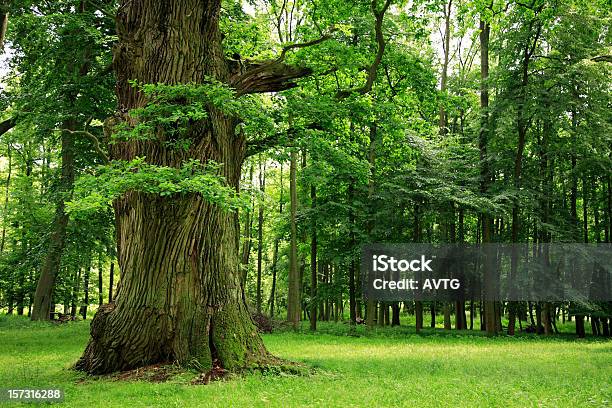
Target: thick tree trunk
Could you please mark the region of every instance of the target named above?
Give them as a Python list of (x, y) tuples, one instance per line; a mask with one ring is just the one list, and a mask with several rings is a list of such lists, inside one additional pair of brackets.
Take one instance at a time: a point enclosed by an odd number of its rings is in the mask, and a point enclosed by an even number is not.
[[(91, 323), (91, 338), (76, 368), (91, 373), (106, 373), (161, 362), (176, 362), (200, 369), (210, 368), (215, 360), (226, 369), (232, 370), (267, 358), (267, 353), (251, 319), (243, 295), (238, 252), (238, 228), (235, 214), (208, 202), (196, 194), (164, 197), (138, 192), (128, 192), (113, 203), (117, 225), (118, 259), (121, 272), (120, 286), (115, 302), (101, 307)], [(218, 28), (220, 1), (182, 0), (124, 0), (120, 6), (117, 21), (119, 44), (115, 49), (114, 66), (118, 81), (117, 88), (119, 108), (115, 121), (130, 120), (125, 112), (145, 104), (145, 97), (129, 83), (134, 80), (144, 83), (202, 83), (208, 75), (227, 82), (229, 74), (221, 48), (221, 35)], [(234, 131), (237, 121), (209, 106), (207, 119), (193, 123), (185, 134), (193, 142), (188, 150), (173, 149), (159, 140), (144, 142), (131, 141), (112, 144), (112, 158), (126, 160), (144, 156), (150, 164), (178, 167), (187, 159), (223, 163), (222, 174), (229, 185), (238, 189), (245, 146), (243, 136)]]

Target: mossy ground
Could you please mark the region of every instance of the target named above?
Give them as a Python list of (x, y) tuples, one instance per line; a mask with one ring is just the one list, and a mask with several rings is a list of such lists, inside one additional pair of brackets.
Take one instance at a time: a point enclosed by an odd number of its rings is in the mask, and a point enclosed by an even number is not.
[(321, 324), (319, 333), (311, 334), (306, 327), (299, 333), (279, 332), (264, 336), (265, 345), (274, 355), (308, 366), (307, 374), (280, 369), (259, 370), (202, 385), (193, 385), (199, 373), (180, 369), (164, 375), (123, 378), (115, 376), (89, 377), (70, 369), (85, 347), (88, 336), (88, 321), (56, 325), (30, 322), (23, 318), (1, 316), (0, 321), (0, 380), (2, 387), (58, 387), (64, 389), (66, 396), (63, 406), (76, 407), (92, 406), (169, 407), (250, 407), (267, 406), (290, 407), (403, 407), (475, 407), (506, 406), (527, 407), (603, 407), (612, 405), (612, 341), (589, 338), (580, 341), (568, 334), (550, 338), (532, 335), (492, 338), (469, 332), (460, 333), (426, 330), (418, 336), (411, 327), (387, 328), (368, 332), (361, 326), (349, 337), (347, 324)]

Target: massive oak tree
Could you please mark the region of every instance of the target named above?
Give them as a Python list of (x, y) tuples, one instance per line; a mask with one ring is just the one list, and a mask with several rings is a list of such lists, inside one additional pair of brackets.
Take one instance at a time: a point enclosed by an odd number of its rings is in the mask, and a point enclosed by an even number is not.
[[(237, 215), (205, 200), (197, 194), (162, 196), (132, 191), (113, 202), (116, 219), (118, 258), (121, 271), (121, 281), (115, 302), (100, 308), (91, 325), (91, 338), (83, 355), (77, 363), (77, 368), (92, 373), (104, 373), (167, 361), (175, 361), (203, 368), (210, 367), (215, 360), (225, 368), (232, 369), (266, 359), (267, 353), (253, 323), (244, 300), (239, 265)], [(283, 90), (293, 86), (293, 79), (309, 74), (308, 70), (289, 66), (282, 63), (287, 47), (278, 59), (249, 64), (237, 64), (225, 59), (219, 27), (220, 0), (123, 0), (116, 17), (118, 40), (114, 53), (114, 68), (117, 78), (118, 111), (106, 124), (112, 130), (122, 123), (135, 124), (129, 111), (147, 104), (147, 96), (131, 85), (133, 80), (143, 84), (200, 84), (213, 78), (234, 88), (237, 94)], [(179, 167), (187, 160), (222, 163), (222, 175), (231, 187), (238, 189), (242, 163), (247, 153), (247, 143), (242, 133), (234, 131), (240, 118), (232, 117), (209, 105), (206, 118), (191, 122), (181, 135), (191, 141), (188, 150), (174, 149), (164, 142), (167, 135), (159, 132), (154, 139), (122, 141), (111, 145), (110, 158), (123, 161), (145, 156), (149, 165)]]

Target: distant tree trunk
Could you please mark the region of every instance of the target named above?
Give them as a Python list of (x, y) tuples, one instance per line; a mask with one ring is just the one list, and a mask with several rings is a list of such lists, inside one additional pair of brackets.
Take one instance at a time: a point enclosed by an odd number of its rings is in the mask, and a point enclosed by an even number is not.
[(7, 142), (7, 176), (5, 184), (5, 197), (3, 209), (2, 214), (3, 217), (2, 230), (0, 241), (0, 255), (2, 255), (4, 251), (6, 234), (6, 225), (8, 213), (8, 209), (10, 190), (10, 185), (12, 173), (12, 144), (9, 142)]
[(103, 283), (102, 262), (102, 258), (100, 254), (98, 257), (98, 286), (99, 306), (103, 306)]
[[(529, 67), (532, 56), (540, 34), (541, 26), (539, 26), (532, 45), (530, 38), (523, 46), (523, 53), (521, 65), (521, 77), (520, 86), (518, 92), (518, 102), (516, 122), (518, 134), (518, 139), (514, 165), (513, 178), (513, 182), (515, 191), (519, 192), (521, 188), (522, 166), (523, 154), (525, 146), (527, 132), (529, 125), (529, 120), (525, 111), (526, 107), (529, 78)], [(513, 298), (515, 294), (514, 291), (515, 280), (518, 266), (518, 247), (513, 244), (511, 258), (511, 268), (509, 280), (511, 295), (511, 301), (509, 305), (509, 312), (508, 335), (514, 335), (515, 329), (517, 304)], [(517, 196), (514, 200), (512, 212), (511, 242), (514, 244), (518, 243), (520, 228), (520, 200)], [(533, 23), (534, 22), (530, 22), (530, 32)]]
[[(354, 199), (355, 185), (355, 181), (352, 175), (349, 176), (348, 191), (348, 195), (347, 200), (350, 206), (348, 215), (349, 235), (350, 260), (349, 264), (349, 310), (350, 324), (355, 326), (357, 317), (356, 288), (355, 276), (356, 272), (356, 265), (353, 256), (353, 251), (356, 245), (355, 238), (355, 215), (352, 207)], [(350, 124), (350, 141), (353, 142), (355, 129), (353, 123)]]
[[(421, 228), (420, 207), (418, 201), (414, 206), (414, 224), (413, 241), (416, 243), (420, 243), (421, 239)], [(415, 301), (415, 319), (416, 333), (420, 332), (423, 328), (424, 313), (423, 306), (423, 302), (419, 300)]]
[(391, 326), (400, 326), (400, 305), (398, 302), (394, 302), (391, 306), (392, 313), (391, 322)]
[(85, 321), (87, 317), (87, 312), (89, 304), (89, 283), (91, 268), (91, 258), (90, 258), (86, 267), (84, 277), (84, 298), (80, 313)]
[[(276, 286), (277, 282), (277, 278), (278, 256), (280, 237), (276, 236), (274, 242), (273, 256), (271, 270), (272, 268), (272, 284), (269, 301), (270, 318), (274, 318), (275, 306)], [(281, 162), (280, 167), (280, 180), (279, 203), (279, 214), (283, 214), (283, 165)]]
[[(61, 173), (57, 191), (58, 198), (56, 203), (55, 214), (53, 221), (53, 228), (48, 249), (42, 264), (34, 298), (31, 320), (50, 320), (50, 308), (56, 277), (58, 273), (65, 244), (66, 231), (69, 219), (65, 211), (65, 202), (72, 195), (75, 173), (75, 153), (74, 139), (71, 131), (77, 130), (77, 122), (73, 117), (63, 120), (61, 135)], [(85, 77), (90, 71), (90, 51), (86, 46), (81, 53), (79, 63), (75, 63), (74, 59), (70, 59), (64, 62), (66, 71), (70, 75)], [(70, 90), (65, 96), (67, 103), (74, 108), (79, 94), (74, 90)], [(81, 1), (75, 12), (82, 14), (86, 12), (86, 1)], [(64, 38), (68, 41), (72, 41), (72, 32), (67, 32)]]
[[(445, 93), (447, 88), (448, 69), (450, 56), (450, 46), (451, 24), (452, 0), (448, 0), (448, 3), (443, 5), (444, 7), (444, 25), (443, 46), (443, 65), (441, 75), (440, 89), (441, 93)], [(447, 132), (448, 123), (447, 122), (447, 115), (443, 104), (440, 104), (439, 111), (439, 131), (440, 135), (445, 135)]]
[(316, 212), (317, 202), (316, 187), (313, 183), (311, 186), (311, 201), (312, 217), (310, 263), (311, 274), (310, 313), (310, 328), (312, 331), (316, 331), (317, 321), (317, 285), (318, 281), (317, 268), (317, 227)]
[[(444, 24), (443, 47), (443, 65), (441, 75), (440, 91), (443, 95), (447, 89), (447, 84), (448, 70), (450, 55), (451, 16), (452, 8), (452, 0), (448, 0), (448, 4), (444, 4)], [(446, 135), (448, 131), (448, 118), (443, 104), (441, 104), (439, 108), (439, 135)], [(449, 302), (443, 302), (444, 322), (444, 330), (451, 330), (451, 312)], [(450, 203), (453, 215), (453, 219), (452, 224), (454, 229), (454, 207), (452, 203)], [(454, 236), (454, 230), (452, 235)]]
[(606, 211), (607, 217), (607, 228), (605, 234), (605, 241), (608, 243), (612, 242), (612, 176), (608, 175), (607, 178), (607, 207)]
[(589, 202), (587, 184), (587, 177), (585, 174), (582, 179), (583, 206), (583, 243), (589, 243), (588, 222), (588, 208)]
[(9, 0), (2, 0), (0, 3), (0, 51), (4, 51), (4, 44), (7, 30), (8, 26), (9, 16), (11, 1)]
[(472, 330), (473, 330), (474, 316), (475, 313), (474, 300), (470, 300), (470, 324), (469, 329)]
[[(254, 209), (255, 202), (254, 197), (251, 201), (250, 211), (245, 211), (245, 222), (243, 243), (241, 249), (241, 256), (242, 278), (243, 286), (246, 286), (247, 277), (248, 273), (248, 268), (251, 249), (252, 239), (252, 218), (251, 214)], [(252, 185), (253, 182), (254, 165), (251, 163), (249, 171), (249, 180)]]
[(585, 336), (584, 315), (576, 315), (575, 318), (576, 329), (576, 333), (579, 338), (585, 338)]
[[(62, 160), (60, 181), (58, 187), (59, 196), (56, 207), (49, 247), (43, 262), (34, 297), (32, 320), (50, 320), (51, 299), (65, 244), (66, 231), (69, 217), (65, 210), (65, 200), (73, 191), (75, 156), (73, 135), (66, 131), (61, 131), (61, 152)], [(63, 123), (64, 128), (70, 130), (76, 130), (76, 124), (74, 120), (70, 119)]]
[(444, 329), (446, 330), (450, 330), (452, 329), (451, 322), (451, 308), (449, 303), (448, 302), (444, 302)]
[[(570, 180), (571, 184), (570, 191), (570, 220), (572, 235), (577, 242), (579, 241), (577, 207), (577, 199), (578, 195), (576, 170), (577, 164), (576, 154), (574, 153), (575, 149), (571, 153), (570, 166), (571, 164), (571, 173)], [(575, 109), (572, 109), (571, 113), (572, 129), (572, 143), (575, 147), (577, 143), (577, 136), (578, 118)], [(584, 319), (584, 315), (576, 315), (575, 317), (576, 327), (576, 333), (579, 338), (585, 338)], [(574, 96), (576, 96), (577, 91), (574, 89)]]
[(423, 327), (423, 302), (421, 301), (415, 301), (415, 309), (416, 329), (417, 333), (421, 331)]
[[(480, 32), (479, 36), (480, 44), (480, 60), (481, 64), (480, 87), (480, 127), (479, 140), (480, 162), (480, 190), (482, 194), (487, 194), (491, 178), (488, 162), (488, 141), (490, 129), (489, 116), (489, 48), (490, 24), (483, 18), (480, 19)], [(493, 292), (495, 285), (494, 277), (488, 272), (493, 271), (491, 255), (485, 253), (484, 266), (484, 288), (485, 292), (484, 305), (484, 319), (481, 317), (488, 335), (496, 335), (495, 312), (494, 302), (486, 298)], [(482, 225), (482, 232), (481, 243), (486, 244), (491, 243), (491, 216), (484, 211), (481, 215)]]
[(297, 207), (297, 189), (296, 180), (297, 152), (292, 150), (290, 158), (290, 221), (291, 225), (290, 238), (289, 276), (288, 283), (288, 307), (287, 316), (288, 322), (292, 323), (294, 328), (298, 327), (300, 319), (300, 279), (298, 267), (297, 248), (297, 227), (296, 223)]
[(114, 262), (111, 262), (110, 269), (109, 288), (108, 304), (113, 302), (113, 298), (114, 272)]
[[(370, 126), (369, 138), (368, 155), (368, 160), (370, 167), (368, 186), (368, 201), (369, 205), (368, 210), (367, 235), (370, 241), (373, 242), (372, 232), (374, 225), (374, 214), (375, 210), (373, 206), (373, 199), (375, 188), (375, 183), (374, 179), (376, 162), (376, 148), (377, 126), (375, 123)], [(373, 328), (376, 320), (376, 301), (373, 299), (368, 299), (366, 306), (366, 324), (368, 328)]]
[(432, 301), (430, 305), (430, 312), (431, 316), (430, 325), (431, 328), (435, 328), (436, 326), (436, 301)]
[[(456, 330), (467, 330), (467, 323), (465, 305), (464, 292), (461, 295), (461, 300), (455, 301), (455, 326)], [(459, 244), (464, 244), (465, 240), (464, 212), (464, 208), (459, 208), (459, 219), (458, 236), (458, 240)], [(459, 272), (459, 276), (464, 280), (464, 271), (462, 268)]]
[(262, 197), (260, 197), (258, 217), (258, 246), (257, 251), (258, 255), (257, 264), (257, 285), (256, 304), (257, 312), (261, 314), (262, 302), (262, 268), (263, 246), (263, 234), (264, 212), (264, 208), (265, 204), (264, 200), (265, 188), (265, 175), (266, 167), (264, 163), (262, 167), (262, 159), (260, 156), (259, 169), (259, 182), (260, 192)]
[(77, 305), (79, 292), (79, 288), (81, 279), (81, 269), (79, 268), (75, 270), (73, 278), (74, 279), (73, 284), (71, 300), (71, 310), (70, 314), (73, 319), (76, 317), (77, 311)]

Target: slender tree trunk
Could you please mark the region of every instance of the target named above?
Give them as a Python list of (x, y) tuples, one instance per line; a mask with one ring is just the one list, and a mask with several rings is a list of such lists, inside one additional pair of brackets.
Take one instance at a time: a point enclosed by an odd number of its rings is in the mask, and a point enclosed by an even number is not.
[[(529, 69), (530, 61), (533, 50), (530, 45), (531, 41), (524, 45), (523, 53), (520, 88), (519, 88), (517, 114), (516, 122), (518, 134), (518, 139), (514, 165), (513, 178), (514, 189), (518, 193), (521, 187), (522, 167), (523, 154), (525, 146), (527, 133), (529, 122), (526, 116), (527, 90), (529, 79)], [(520, 230), (520, 199), (515, 197), (512, 212), (511, 243), (514, 244), (518, 243)], [(518, 247), (512, 244), (511, 265), (511, 269), (509, 279), (511, 298), (515, 297), (514, 296), (514, 281), (517, 273), (518, 263)], [(514, 335), (515, 330), (517, 302), (511, 299), (509, 306), (509, 312), (508, 335)], [(534, 40), (534, 47), (538, 40), (540, 30)]]
[(444, 329), (446, 330), (450, 330), (452, 329), (451, 320), (451, 307), (449, 303), (448, 302), (444, 302)]
[[(75, 157), (73, 136), (67, 131), (61, 131), (61, 154), (62, 158), (60, 182), (58, 188), (59, 196), (56, 207), (49, 247), (41, 268), (40, 276), (38, 281), (34, 298), (33, 310), (31, 320), (49, 320), (51, 300), (57, 274), (58, 273), (65, 244), (66, 231), (69, 217), (65, 210), (65, 201), (71, 194), (74, 182), (74, 169)], [(77, 126), (73, 120), (68, 120), (63, 123), (64, 129), (75, 130)]]
[(423, 327), (423, 302), (421, 301), (415, 301), (415, 319), (416, 331), (417, 333), (421, 331)]
[[(452, 0), (448, 0), (448, 4), (444, 4), (444, 25), (443, 46), (443, 65), (441, 75), (440, 89), (441, 93), (445, 93), (447, 88), (448, 69), (450, 56), (450, 47), (451, 25)], [(448, 120), (446, 112), (443, 104), (441, 104), (439, 108), (439, 131), (440, 135), (445, 135), (447, 132)]]
[(81, 306), (80, 314), (81, 314), (85, 321), (87, 317), (87, 312), (89, 304), (89, 284), (91, 268), (91, 258), (90, 258), (86, 267), (84, 277), (84, 296), (83, 303)]
[[(47, 253), (43, 261), (34, 297), (33, 310), (31, 320), (50, 320), (50, 308), (56, 277), (58, 273), (65, 244), (66, 233), (69, 217), (65, 210), (65, 201), (70, 199), (73, 189), (75, 173), (75, 149), (72, 131), (76, 130), (77, 124), (75, 118), (68, 118), (62, 124), (63, 130), (61, 134), (61, 174), (57, 194), (58, 195), (53, 223), (53, 228)], [(66, 61), (66, 72), (75, 76), (83, 77), (88, 74), (90, 65), (90, 50), (85, 48), (81, 56), (80, 64), (76, 64), (71, 60)], [(66, 95), (67, 103), (74, 108), (79, 94), (73, 90)], [(77, 13), (85, 13), (85, 1), (81, 1)], [(66, 33), (68, 39), (73, 33)]]
[[(355, 326), (357, 317), (356, 288), (356, 281), (355, 277), (356, 271), (356, 264), (353, 258), (353, 251), (355, 248), (356, 243), (355, 238), (355, 215), (352, 207), (354, 199), (355, 189), (355, 181), (353, 177), (349, 175), (348, 192), (347, 200), (349, 204), (348, 224), (350, 229), (349, 236), (349, 246), (351, 254), (349, 264), (349, 310), (350, 324)], [(353, 123), (350, 124), (350, 140), (353, 141), (354, 137), (355, 128)]]
[(0, 51), (4, 51), (4, 44), (6, 36), (7, 28), (8, 28), (9, 16), (11, 1), (9, 0), (2, 0), (0, 3)]
[(75, 270), (73, 278), (73, 284), (71, 300), (71, 310), (70, 314), (72, 319), (76, 318), (77, 310), (77, 305), (79, 293), (79, 287), (81, 279), (81, 267)]
[[(480, 102), (480, 115), (481, 119), (479, 139), (480, 162), (480, 189), (482, 194), (487, 194), (491, 178), (488, 162), (488, 142), (490, 130), (489, 115), (489, 47), (490, 25), (486, 20), (480, 19), (480, 32), (479, 36), (481, 53)], [(488, 335), (497, 335), (496, 331), (494, 307), (494, 302), (486, 298), (494, 291), (495, 285), (495, 280), (489, 271), (493, 271), (491, 255), (486, 252), (484, 262), (484, 288), (485, 294), (484, 305), (484, 312), (485, 314), (483, 322), (486, 328)], [(484, 212), (481, 214), (482, 226), (482, 233), (481, 242), (486, 245), (491, 242), (491, 227), (492, 222), (489, 214)]]
[[(375, 184), (374, 180), (376, 161), (376, 148), (377, 126), (375, 123), (370, 125), (368, 153), (368, 160), (370, 167), (368, 186), (368, 212), (367, 235), (371, 243), (373, 241), (372, 232), (374, 225), (374, 217), (375, 209), (373, 205), (373, 198), (375, 190)], [(366, 324), (368, 328), (373, 328), (376, 320), (376, 301), (373, 299), (367, 299), (366, 308)]]
[[(275, 306), (276, 286), (277, 282), (277, 278), (278, 256), (280, 237), (275, 237), (273, 253), (272, 266), (272, 285), (271, 289), (269, 302), (270, 318), (274, 318)], [(283, 166), (281, 162), (280, 167), (280, 180), (279, 203), (279, 215), (283, 213), (283, 191), (284, 187), (283, 180)]]
[[(413, 241), (418, 244), (421, 240), (421, 226), (420, 207), (419, 203), (415, 203), (414, 208), (414, 226)], [(416, 333), (420, 332), (423, 328), (424, 313), (423, 302), (418, 299), (415, 303), (415, 319)]]
[(400, 326), (400, 305), (398, 302), (394, 302), (391, 306), (392, 315), (391, 318), (391, 326)]
[(582, 179), (583, 206), (583, 243), (589, 243), (588, 220), (588, 209), (589, 201), (588, 196), (587, 181), (587, 177), (585, 174)]
[(317, 202), (316, 187), (313, 183), (311, 186), (311, 201), (312, 217), (311, 238), (310, 267), (311, 271), (310, 316), (310, 328), (313, 332), (316, 330), (317, 322), (317, 286), (318, 280), (317, 271), (317, 229), (316, 210)]
[(265, 175), (266, 166), (262, 164), (262, 160), (260, 156), (259, 171), (259, 184), (261, 196), (260, 199), (258, 217), (258, 239), (257, 256), (258, 254), (257, 263), (257, 285), (256, 304), (257, 312), (261, 314), (262, 304), (262, 269), (263, 247), (263, 233), (264, 213)]
[[(441, 79), (440, 90), (443, 95), (447, 89), (447, 84), (448, 70), (450, 55), (451, 18), (452, 6), (452, 0), (448, 0), (448, 4), (444, 4), (444, 22), (443, 51), (444, 56), (443, 61), (443, 65), (441, 75)], [(439, 131), (440, 135), (445, 135), (448, 131), (448, 118), (443, 104), (441, 104), (439, 110)], [(451, 330), (451, 312), (449, 303), (445, 301), (443, 305), (444, 317), (444, 330)], [(450, 205), (453, 215), (453, 219), (452, 223), (454, 228), (454, 207), (452, 201)], [(454, 237), (454, 232), (452, 234)]]
[(300, 289), (301, 285), (298, 267), (297, 246), (297, 227), (296, 223), (297, 207), (297, 186), (296, 180), (297, 152), (292, 151), (290, 161), (290, 213), (291, 233), (289, 265), (288, 294), (288, 304), (287, 319), (296, 329), (299, 324), (300, 318)]
[(111, 262), (110, 268), (109, 287), (109, 292), (108, 303), (112, 303), (113, 301), (113, 296), (114, 276), (114, 266), (115, 266), (114, 262)]
[(607, 180), (607, 206), (606, 210), (607, 218), (607, 228), (605, 234), (605, 242), (612, 242), (612, 176), (608, 175)]
[(430, 305), (430, 316), (431, 314), (430, 326), (431, 328), (435, 328), (436, 326), (436, 301), (432, 301)]
[(102, 262), (102, 258), (100, 254), (98, 257), (98, 286), (99, 306), (103, 306), (103, 283)]
[(2, 214), (3, 215), (2, 230), (0, 241), (0, 255), (2, 255), (4, 251), (6, 234), (6, 224), (7, 220), (9, 199), (10, 191), (10, 187), (12, 172), (12, 144), (9, 142), (7, 142), (7, 165), (8, 169), (7, 172), (7, 176), (5, 184), (5, 196), (3, 209)]
[[(241, 256), (242, 278), (243, 285), (246, 286), (246, 284), (249, 266), (249, 261), (251, 249), (252, 241), (252, 218), (251, 214), (254, 210), (255, 203), (255, 199), (252, 198), (250, 207), (250, 211), (246, 211), (245, 218), (245, 222), (243, 242), (241, 249)], [(253, 182), (254, 165), (251, 163), (249, 171), (249, 180), (252, 185)]]

